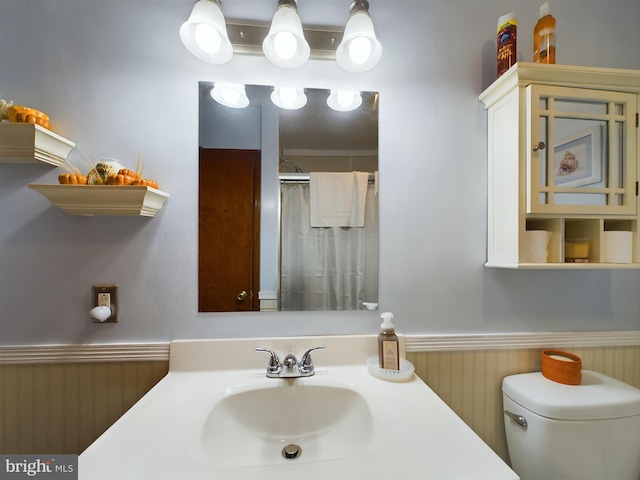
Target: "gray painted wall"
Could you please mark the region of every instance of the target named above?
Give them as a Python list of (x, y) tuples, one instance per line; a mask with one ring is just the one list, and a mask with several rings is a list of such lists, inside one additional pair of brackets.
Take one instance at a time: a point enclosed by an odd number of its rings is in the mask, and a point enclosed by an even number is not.
[[(155, 178), (172, 197), (157, 218), (99, 217), (88, 218), (69, 216), (26, 187), (28, 183), (55, 183), (61, 170), (42, 166), (0, 165), (0, 342), (5, 345), (165, 341), (178, 338), (377, 332), (378, 313), (197, 314), (197, 215), (198, 81), (231, 81), (272, 85), (284, 80), (311, 87), (347, 87), (380, 92), (380, 306), (395, 313), (398, 329), (410, 334), (614, 330), (640, 329), (639, 311), (640, 271), (505, 271), (484, 269), (486, 241), (486, 113), (476, 96), (495, 78), (495, 29), (498, 16), (516, 9), (519, 20), (519, 58), (531, 60), (532, 30), (540, 3), (527, 0), (371, 1), (371, 11), (384, 51), (382, 62), (372, 71), (349, 75), (331, 62), (313, 61), (295, 71), (278, 69), (262, 57), (236, 56), (228, 65), (207, 65), (189, 54), (180, 41), (177, 31), (192, 9), (192, 0), (57, 0), (4, 0), (0, 22), (0, 97), (43, 110), (51, 115), (54, 130), (79, 144), (72, 158), (115, 157), (132, 168), (140, 154), (148, 177)], [(558, 63), (640, 69), (640, 3), (636, 0), (562, 0), (551, 5), (558, 22)], [(88, 319), (92, 284), (117, 283), (120, 287), (120, 324), (95, 325)], [(308, 25), (345, 25), (348, 0), (300, 0), (300, 16)], [(264, 0), (224, 0), (227, 18), (268, 21), (277, 3)]]

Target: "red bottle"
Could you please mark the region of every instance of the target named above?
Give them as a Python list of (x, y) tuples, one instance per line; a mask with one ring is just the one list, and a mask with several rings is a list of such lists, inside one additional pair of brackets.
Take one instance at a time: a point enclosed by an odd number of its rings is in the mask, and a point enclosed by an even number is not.
[(516, 52), (517, 22), (515, 12), (512, 12), (499, 18), (497, 29), (497, 76), (499, 77), (507, 71), (510, 67), (516, 63)]

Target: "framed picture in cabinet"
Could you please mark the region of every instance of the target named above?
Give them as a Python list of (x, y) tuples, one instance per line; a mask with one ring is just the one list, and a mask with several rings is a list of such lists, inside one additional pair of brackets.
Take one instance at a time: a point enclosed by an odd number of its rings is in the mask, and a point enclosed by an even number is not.
[(571, 187), (577, 187), (597, 183), (602, 180), (602, 126), (594, 126), (562, 139), (555, 144), (554, 151), (554, 182), (556, 186)]

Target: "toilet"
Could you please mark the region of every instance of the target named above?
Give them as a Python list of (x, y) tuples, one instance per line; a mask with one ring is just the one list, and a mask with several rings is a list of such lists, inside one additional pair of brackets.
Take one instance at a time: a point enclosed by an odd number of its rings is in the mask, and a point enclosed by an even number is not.
[(539, 372), (514, 375), (505, 377), (502, 383), (505, 429), (508, 449), (512, 467), (522, 480), (640, 480), (640, 390), (597, 372), (583, 370), (580, 385), (567, 385), (548, 380)]

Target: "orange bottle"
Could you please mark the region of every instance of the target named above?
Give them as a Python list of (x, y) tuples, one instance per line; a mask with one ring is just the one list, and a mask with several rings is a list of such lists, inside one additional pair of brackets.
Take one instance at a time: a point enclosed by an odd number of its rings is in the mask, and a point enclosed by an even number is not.
[(545, 2), (540, 8), (540, 17), (534, 28), (533, 45), (534, 45), (533, 62), (544, 64), (556, 64), (556, 21), (551, 12), (549, 3)]

